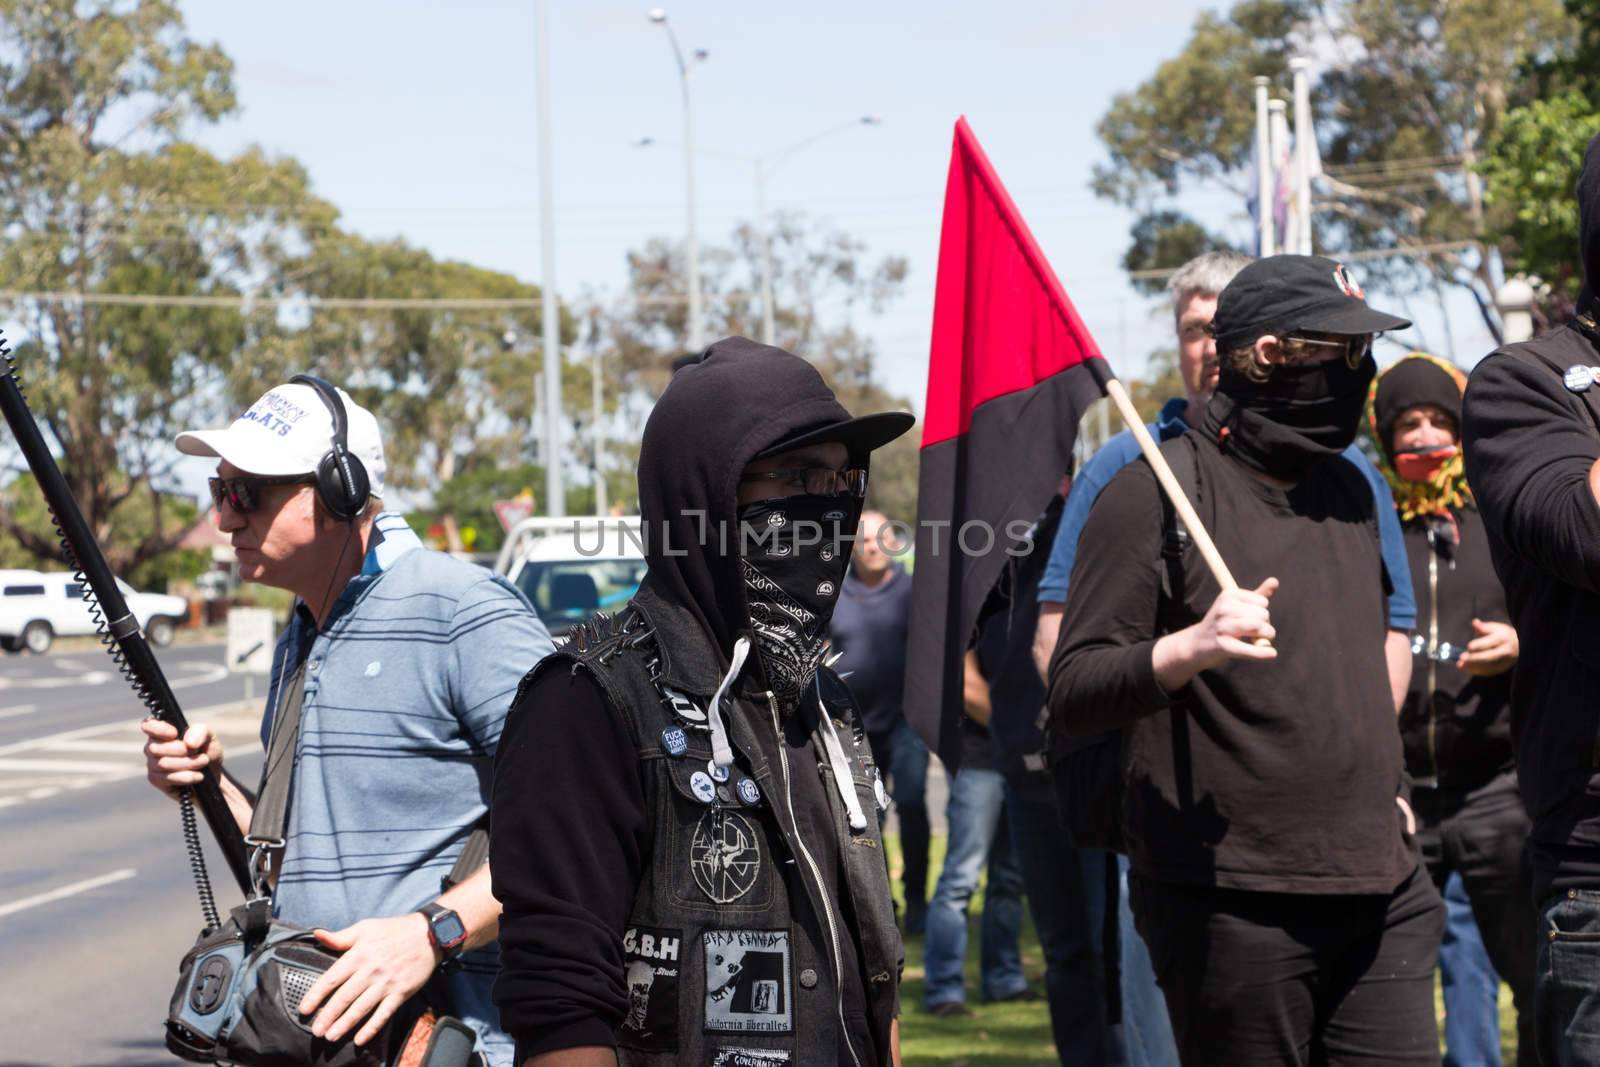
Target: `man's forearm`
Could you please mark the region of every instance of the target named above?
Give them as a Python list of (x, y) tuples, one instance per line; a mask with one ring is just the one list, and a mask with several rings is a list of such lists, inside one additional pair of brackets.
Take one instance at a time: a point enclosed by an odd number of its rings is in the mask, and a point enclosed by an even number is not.
[(1049, 665), (1058, 639), (1064, 612), (1064, 605), (1057, 602), (1041, 601), (1032, 648), (1033, 661), (1041, 680), (1047, 684), (1049, 680)]
[(616, 1067), (617, 1061), (614, 1049), (600, 1046), (581, 1047), (557, 1050), (529, 1057), (523, 1062), (523, 1067)]
[(219, 785), (230, 812), (239, 826), (242, 833), (248, 835), (253, 816), (254, 794), (245, 787), (226, 770), (219, 767)]
[(1388, 630), (1385, 640), (1385, 655), (1394, 706), (1397, 714), (1403, 706), (1409, 687), (1413, 665), (1410, 638), (1406, 632), (1397, 630)]
[(475, 949), (495, 941), (498, 936), (501, 905), (492, 892), (489, 866), (485, 863), (480, 869), (460, 884), (441, 895), (437, 900), (438, 905), (457, 912), (467, 930), (467, 938), (463, 950)]

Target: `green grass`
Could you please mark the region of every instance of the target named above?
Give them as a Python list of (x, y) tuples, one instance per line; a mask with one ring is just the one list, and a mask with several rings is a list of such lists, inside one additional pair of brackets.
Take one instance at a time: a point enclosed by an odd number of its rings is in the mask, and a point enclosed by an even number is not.
[[(901, 994), (901, 1042), (904, 1067), (1001, 1067), (1056, 1064), (1058, 1060), (1051, 1033), (1048, 1009), (1043, 999), (1027, 1003), (985, 1004), (978, 999), (977, 928), (973, 918), (982, 912), (982, 886), (968, 914), (971, 933), (965, 971), (971, 1016), (945, 1019), (929, 1015), (923, 1008), (923, 939), (919, 936), (905, 938), (906, 961)], [(1021, 944), (1025, 974), (1036, 991), (1043, 992), (1044, 962), (1030, 917), (1026, 915)], [(1502, 982), (1499, 1005), (1502, 1062), (1509, 1067), (1516, 1061), (1516, 1026), (1509, 990)], [(884, 836), (897, 906), (904, 908), (900, 887), (901, 860), (897, 835)], [(935, 878), (942, 865), (945, 848), (944, 835), (935, 835), (931, 845), (930, 868)], [(1436, 983), (1436, 1006), (1443, 1037), (1443, 1003)]]

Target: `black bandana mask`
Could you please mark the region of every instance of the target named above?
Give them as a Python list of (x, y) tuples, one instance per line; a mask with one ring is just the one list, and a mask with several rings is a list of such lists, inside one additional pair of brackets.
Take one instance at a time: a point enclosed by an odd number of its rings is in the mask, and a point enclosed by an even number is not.
[(741, 570), (756, 646), (770, 689), (792, 707), (812, 682), (827, 645), (828, 626), (850, 559), (851, 542), (859, 517), (860, 501), (848, 498), (801, 495), (752, 503), (739, 509)]
[(1376, 364), (1369, 354), (1354, 369), (1342, 358), (1315, 363), (1273, 366), (1266, 382), (1249, 381), (1244, 375), (1224, 369), (1204, 419), (1204, 432), (1247, 466), (1273, 477), (1297, 481), (1313, 463), (1342, 454), (1356, 438)]

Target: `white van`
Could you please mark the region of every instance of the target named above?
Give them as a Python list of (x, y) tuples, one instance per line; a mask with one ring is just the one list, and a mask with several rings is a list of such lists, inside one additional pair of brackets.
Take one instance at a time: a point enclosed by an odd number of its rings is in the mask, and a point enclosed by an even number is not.
[[(0, 570), (0, 648), (12, 653), (24, 649), (40, 655), (48, 650), (56, 636), (93, 635), (99, 631), (82, 596), (83, 587), (71, 573), (46, 573), (28, 570)], [(132, 612), (152, 644), (161, 648), (171, 643), (176, 628), (188, 615), (188, 605), (181, 597), (136, 592), (120, 579), (116, 581)]]
[(535, 517), (522, 520), (509, 531), (496, 563), (494, 572), (507, 578), (526, 595), (553, 636), (560, 636), (598, 612), (612, 613), (623, 607), (636, 591), (646, 572), (638, 517), (573, 516), (561, 518)]

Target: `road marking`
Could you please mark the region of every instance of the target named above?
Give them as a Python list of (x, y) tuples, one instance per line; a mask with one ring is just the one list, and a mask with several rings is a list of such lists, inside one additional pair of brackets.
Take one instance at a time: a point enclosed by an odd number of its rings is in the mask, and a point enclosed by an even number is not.
[(138, 874), (137, 869), (123, 868), (109, 873), (5, 904), (0, 906), (0, 917), (20, 912), (133, 878)]
[(6, 709), (0, 709), (0, 720), (18, 717), (36, 712), (38, 709), (37, 705), (28, 704)]
[(101, 762), (40, 759), (0, 759), (0, 772), (19, 772), (36, 771), (44, 773), (89, 774), (113, 774), (128, 769), (126, 764)]
[[(141, 750), (145, 739), (136, 721), (122, 720), (60, 732), (0, 746), (0, 809), (53, 797), (62, 793), (140, 777), (146, 773)], [(259, 710), (237, 702), (198, 709), (188, 714), (196, 721), (209, 721), (219, 737), (255, 740), (259, 734)], [(124, 756), (121, 760), (94, 757), (101, 754), (107, 757)]]

